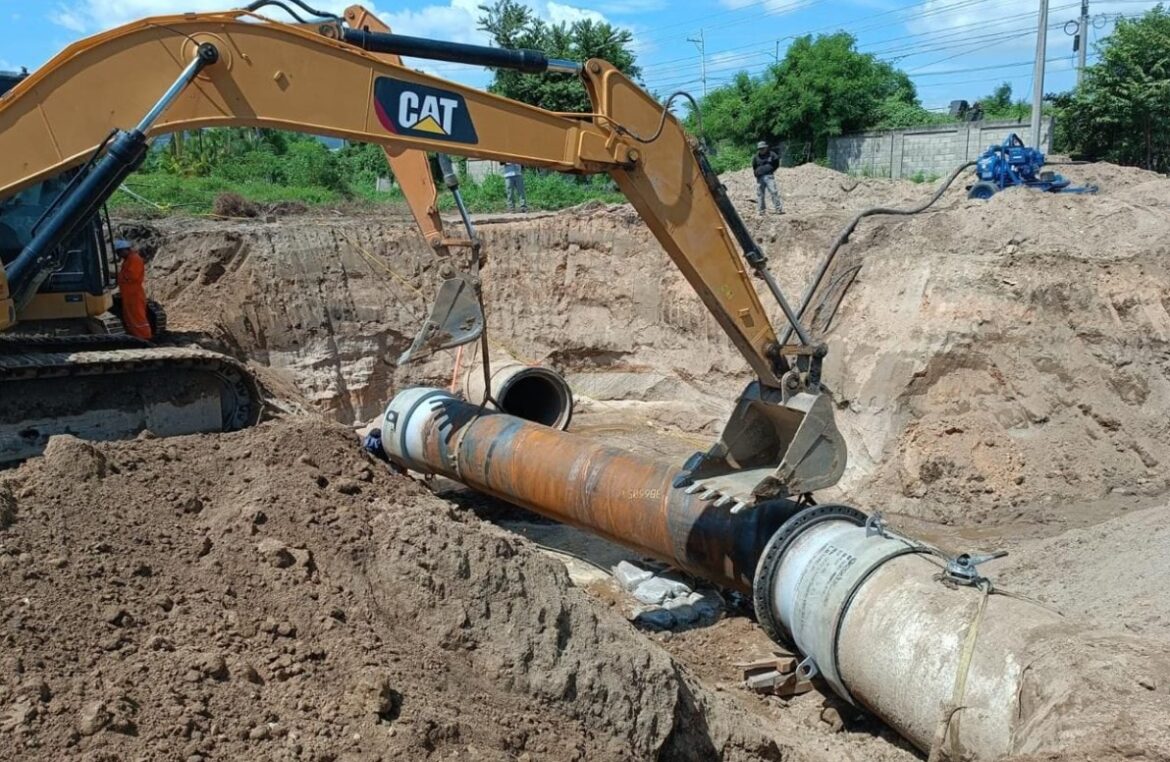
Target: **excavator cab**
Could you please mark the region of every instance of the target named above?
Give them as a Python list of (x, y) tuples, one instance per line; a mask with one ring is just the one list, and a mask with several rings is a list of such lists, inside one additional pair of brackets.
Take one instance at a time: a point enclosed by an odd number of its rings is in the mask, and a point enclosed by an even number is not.
[[(108, 222), (99, 215), (89, 224), (83, 226), (62, 245), (57, 253), (58, 263), (20, 314), (19, 330), (23, 333), (105, 333), (117, 331), (116, 320), (108, 313), (113, 303), (112, 293), (116, 282), (116, 271), (108, 244)], [(45, 181), (0, 202), (0, 259), (6, 267), (17, 258), (33, 237), (37, 228), (55, 201), (72, 180), (76, 169)]]

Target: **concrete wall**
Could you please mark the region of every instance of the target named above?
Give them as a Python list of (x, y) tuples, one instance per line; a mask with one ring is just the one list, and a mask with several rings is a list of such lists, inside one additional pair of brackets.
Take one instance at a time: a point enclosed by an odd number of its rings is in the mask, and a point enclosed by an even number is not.
[[(1006, 121), (985, 121), (881, 132), (855, 134), (829, 139), (829, 164), (838, 171), (892, 178), (906, 177), (921, 172), (930, 175), (945, 175), (964, 162), (977, 158), (989, 145), (1002, 143), (1008, 134), (1015, 132), (1027, 141), (1030, 130), (1029, 124)], [(1046, 118), (1042, 126), (1041, 151), (1051, 153), (1053, 118)]]
[(479, 183), (483, 181), (488, 175), (495, 174), (497, 175), (502, 174), (502, 163), (490, 160), (467, 159), (467, 174), (474, 182)]

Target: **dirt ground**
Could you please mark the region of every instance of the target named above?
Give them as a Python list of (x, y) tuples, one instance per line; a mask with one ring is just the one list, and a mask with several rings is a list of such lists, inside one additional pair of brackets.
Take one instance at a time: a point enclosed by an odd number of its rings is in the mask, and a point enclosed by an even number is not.
[[(766, 700), (740, 689), (735, 663), (767, 655), (771, 644), (741, 607), (713, 625), (670, 633), (642, 633), (626, 621), (626, 601), (601, 570), (627, 554), (572, 531), (455, 495), (438, 497), (359, 454), (351, 428), (376, 418), (395, 390), (409, 383), (450, 384), (454, 352), (405, 369), (394, 364), (423, 318), (439, 278), (436, 258), (399, 212), (285, 215), (276, 222), (175, 219), (134, 223), (159, 246), (149, 283), (181, 336), (252, 362), (274, 398), (275, 421), (241, 434), (91, 445), (60, 438), (42, 458), (0, 476), (0, 566), (4, 646), (0, 654), (0, 757), (15, 759), (671, 759), (910, 760), (919, 756), (889, 730), (816, 692), (788, 701)], [(1137, 170), (1091, 165), (1067, 168), (1075, 180), (1100, 183), (1100, 195), (1074, 198), (1011, 190), (986, 202), (969, 201), (957, 186), (928, 214), (863, 221), (829, 277), (847, 288), (834, 319), (820, 321), (831, 350), (826, 371), (852, 458), (844, 483), (822, 496), (881, 512), (897, 526), (955, 549), (1006, 548), (1012, 555), (990, 567), (1001, 585), (1046, 601), (1072, 616), (1158, 639), (1170, 638), (1170, 598), (1162, 581), (1170, 540), (1170, 427), (1163, 412), (1170, 401), (1170, 179)], [(748, 377), (745, 365), (630, 207), (594, 205), (561, 213), (481, 219), (491, 342), (518, 359), (558, 367), (581, 398), (575, 430), (672, 461), (707, 446)], [(931, 195), (930, 185), (855, 178), (808, 165), (779, 173), (787, 215), (756, 215), (753, 182), (745, 172), (724, 178), (790, 297), (797, 301), (828, 244), (852, 215), (870, 205), (911, 205)], [(1159, 758), (1114, 738), (1083, 757)], [(844, 726), (821, 718), (827, 703), (845, 715)]]

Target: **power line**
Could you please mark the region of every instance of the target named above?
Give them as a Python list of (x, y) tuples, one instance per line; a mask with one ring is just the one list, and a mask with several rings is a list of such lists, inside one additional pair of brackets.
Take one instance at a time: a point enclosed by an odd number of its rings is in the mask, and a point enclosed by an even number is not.
[[(880, 48), (891, 40), (878, 41), (859, 50), (877, 55), (896, 52), (900, 54), (884, 60), (891, 63), (932, 52), (959, 50), (943, 58), (910, 69), (910, 73), (981, 50), (986, 50), (998, 44), (1033, 35), (1035, 31), (1029, 30), (1010, 35), (995, 32), (974, 36), (960, 32), (956, 28), (915, 45), (893, 48)], [(753, 76), (758, 76), (769, 64), (759, 63), (756, 71), (739, 63), (765, 57), (774, 57), (770, 51), (758, 50), (724, 57), (720, 65), (708, 68), (708, 84), (712, 83), (712, 74), (744, 71)], [(675, 76), (655, 80), (651, 77), (646, 79), (656, 88), (673, 88), (696, 81), (694, 77), (678, 77), (679, 72), (675, 71)], [(1014, 24), (1020, 18), (1034, 17), (1035, 13), (1026, 13), (1002, 18), (989, 24)], [(892, 39), (906, 39), (924, 36), (924, 32)], [(936, 76), (944, 72), (924, 72), (915, 76)], [(961, 25), (963, 29), (975, 26), (987, 26), (982, 21), (974, 24)], [(978, 70), (1008, 67), (1012, 65), (999, 65), (994, 67), (982, 67)], [(974, 70), (966, 67), (954, 73), (967, 73)], [(733, 76), (717, 78), (723, 82), (734, 80)], [(1078, 3), (1074, 2), (1057, 8), (1077, 7)], [(1053, 24), (1048, 28), (1057, 28), (1060, 24)], [(944, 45), (939, 43), (943, 40), (948, 40)]]

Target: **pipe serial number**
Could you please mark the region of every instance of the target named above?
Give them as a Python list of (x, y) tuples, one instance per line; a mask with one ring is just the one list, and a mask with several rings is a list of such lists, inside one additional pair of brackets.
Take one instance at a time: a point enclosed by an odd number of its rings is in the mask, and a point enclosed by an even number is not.
[(628, 499), (657, 499), (661, 498), (663, 494), (663, 490), (659, 488), (643, 488), (639, 489), (627, 489), (622, 491), (622, 496)]

